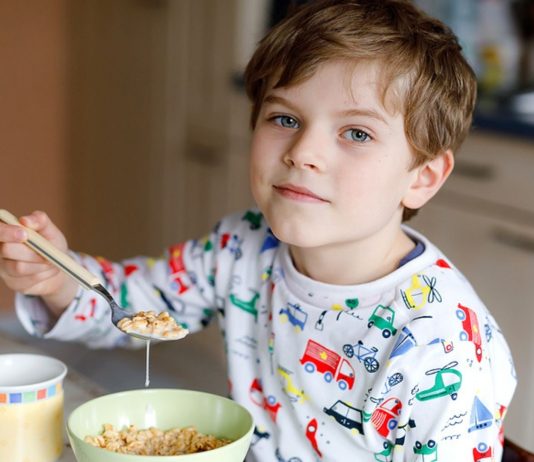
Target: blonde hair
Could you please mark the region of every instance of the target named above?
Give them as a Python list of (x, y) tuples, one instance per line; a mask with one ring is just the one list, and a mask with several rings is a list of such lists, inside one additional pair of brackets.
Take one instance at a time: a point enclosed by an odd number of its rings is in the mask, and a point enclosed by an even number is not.
[[(371, 61), (380, 63), (383, 80), (382, 103), (393, 102), (396, 110), (400, 110), (404, 117), (405, 133), (414, 154), (414, 167), (422, 164), (449, 149), (455, 153), (469, 132), (476, 98), (476, 76), (463, 56), (457, 38), (446, 25), (424, 13), (407, 0), (316, 0), (299, 9), (292, 15), (274, 27), (259, 44), (245, 71), (245, 83), (247, 94), (252, 103), (251, 126), (255, 126), (268, 87), (278, 88), (297, 84), (312, 76), (320, 64), (337, 59), (353, 62)], [(415, 214), (415, 210), (405, 209), (403, 219), (406, 220)]]

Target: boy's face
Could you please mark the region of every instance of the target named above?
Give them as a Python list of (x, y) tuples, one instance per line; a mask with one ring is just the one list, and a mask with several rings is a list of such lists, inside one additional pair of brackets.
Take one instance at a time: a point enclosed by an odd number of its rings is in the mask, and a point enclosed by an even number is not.
[(379, 91), (378, 66), (361, 64), (349, 68), (344, 62), (334, 61), (321, 66), (311, 78), (295, 86), (268, 90), (254, 130), (251, 149), (251, 187), (255, 200), (267, 219), (275, 235), (281, 240), (296, 247), (316, 247), (367, 242), (377, 245), (381, 235), (399, 232), (403, 208), (402, 203), (416, 177), (416, 171), (410, 169), (412, 154), (404, 132), (403, 116), (399, 113), (391, 114), (381, 104)]

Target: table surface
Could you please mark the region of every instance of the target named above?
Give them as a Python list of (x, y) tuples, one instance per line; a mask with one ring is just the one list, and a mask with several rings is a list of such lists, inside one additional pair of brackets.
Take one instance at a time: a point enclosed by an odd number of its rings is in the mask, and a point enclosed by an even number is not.
[[(85, 402), (98, 396), (105, 394), (105, 390), (95, 384), (88, 378), (69, 368), (67, 375), (64, 382), (64, 388), (65, 410), (64, 408), (65, 420), (76, 407)], [(4, 333), (0, 337), (0, 354), (23, 353), (44, 354), (34, 347), (26, 345), (15, 339), (10, 337)], [(66, 432), (64, 432), (65, 447), (62, 455), (57, 462), (77, 462), (67, 439)]]

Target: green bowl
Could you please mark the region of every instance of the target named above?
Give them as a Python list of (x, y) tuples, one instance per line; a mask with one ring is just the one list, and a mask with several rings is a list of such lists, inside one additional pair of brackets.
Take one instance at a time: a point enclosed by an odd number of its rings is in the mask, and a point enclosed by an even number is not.
[[(253, 419), (247, 410), (232, 400), (216, 395), (195, 391), (171, 389), (145, 389), (122, 392), (103, 396), (87, 402), (75, 409), (70, 415), (67, 422), (67, 434), (78, 462), (242, 462), (248, 450), (253, 430)], [(101, 434), (103, 423), (109, 423), (120, 429), (132, 424), (140, 428), (156, 427), (163, 430), (179, 427), (193, 426), (201, 433), (232, 439), (233, 442), (223, 447), (200, 453), (176, 456), (144, 456), (120, 454), (92, 446), (84, 441), (85, 436)]]

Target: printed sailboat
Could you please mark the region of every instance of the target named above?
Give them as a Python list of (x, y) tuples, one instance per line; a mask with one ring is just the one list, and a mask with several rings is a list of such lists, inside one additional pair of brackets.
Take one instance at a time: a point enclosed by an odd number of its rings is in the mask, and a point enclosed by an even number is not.
[(469, 430), (468, 431), (470, 432), (482, 429), (490, 426), (493, 422), (493, 417), (491, 413), (487, 407), (483, 404), (477, 396), (475, 396), (473, 403), (471, 414)]

